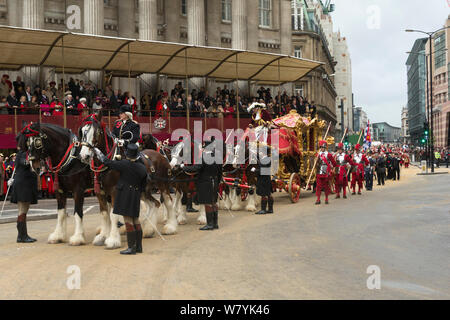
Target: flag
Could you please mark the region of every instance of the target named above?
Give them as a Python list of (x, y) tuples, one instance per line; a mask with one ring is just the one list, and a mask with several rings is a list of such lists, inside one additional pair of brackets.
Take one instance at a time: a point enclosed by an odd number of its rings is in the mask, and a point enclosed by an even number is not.
[(367, 128), (365, 132), (364, 143), (369, 148), (371, 147), (371, 143), (370, 126), (370, 121), (368, 120)]

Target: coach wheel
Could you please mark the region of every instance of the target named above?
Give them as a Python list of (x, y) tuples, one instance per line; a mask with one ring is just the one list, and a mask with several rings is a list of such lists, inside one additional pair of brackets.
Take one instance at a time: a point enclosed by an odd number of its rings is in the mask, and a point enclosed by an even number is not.
[(294, 203), (298, 202), (299, 198), (300, 198), (301, 188), (301, 183), (300, 176), (296, 173), (292, 173), (294, 174), (291, 174), (289, 182), (289, 191), (288, 191), (290, 196), (291, 202)]

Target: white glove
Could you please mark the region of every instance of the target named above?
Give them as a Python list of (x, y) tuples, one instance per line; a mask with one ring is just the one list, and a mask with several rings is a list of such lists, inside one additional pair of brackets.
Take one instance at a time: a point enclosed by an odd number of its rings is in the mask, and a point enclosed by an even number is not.
[(254, 167), (250, 170), (252, 172), (256, 172), (256, 168)]
[(184, 168), (185, 164), (183, 162), (180, 166), (180, 168)]
[(124, 144), (124, 140), (123, 139), (119, 139), (118, 141), (118, 145), (121, 146), (125, 145)]
[(8, 187), (9, 187), (13, 184), (14, 180), (12, 177), (11, 179), (9, 179), (7, 183)]

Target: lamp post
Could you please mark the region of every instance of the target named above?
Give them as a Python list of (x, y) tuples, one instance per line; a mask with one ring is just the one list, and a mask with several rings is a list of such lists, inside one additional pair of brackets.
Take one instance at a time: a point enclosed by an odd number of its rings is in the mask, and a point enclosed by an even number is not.
[(429, 102), (430, 108), (429, 106), (430, 118), (431, 122), (430, 123), (430, 132), (431, 148), (430, 152), (431, 166), (431, 172), (434, 173), (434, 136), (433, 113), (433, 79), (432, 74), (433, 76), (432, 53), (433, 53), (432, 48), (432, 44), (433, 36), (437, 33), (443, 30), (450, 28), (450, 26), (447, 26), (432, 32), (428, 32), (420, 30), (416, 30), (408, 29), (404, 32), (417, 32), (422, 33), (428, 35), (429, 41), (429, 51), (430, 49), (429, 57), (430, 83), (429, 98)]

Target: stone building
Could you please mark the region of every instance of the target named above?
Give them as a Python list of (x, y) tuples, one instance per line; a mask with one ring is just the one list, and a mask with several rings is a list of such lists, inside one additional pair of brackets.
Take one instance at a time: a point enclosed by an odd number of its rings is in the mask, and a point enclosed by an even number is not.
[[(446, 28), (434, 34), (432, 40), (432, 62), (431, 75), (433, 107), (432, 112), (434, 143), (434, 148), (449, 148), (450, 144), (450, 99), (449, 95), (450, 91), (450, 83), (448, 79), (450, 72), (450, 14), (444, 26)], [(425, 45), (425, 51), (428, 56), (430, 50), (430, 44), (428, 39)]]
[[(316, 104), (320, 117), (336, 122), (336, 91), (332, 75), (335, 74), (332, 39), (332, 20), (320, 1), (304, 0), (119, 0), (0, 0), (0, 24), (49, 30), (61, 30), (98, 35), (182, 43), (204, 46), (220, 47), (289, 55), (324, 62), (324, 66), (314, 71), (297, 83), (292, 83), (271, 87), (274, 95), (280, 90), (291, 94), (295, 91)], [(131, 91), (137, 96), (146, 91), (155, 91), (158, 86), (170, 90), (178, 80), (185, 83), (185, 79), (170, 79), (161, 75), (158, 82), (155, 75), (141, 75), (139, 79), (113, 78), (113, 87), (120, 87)], [(41, 77), (37, 77), (38, 72), (31, 70), (22, 73), (26, 81), (34, 83), (46, 81), (57, 77), (52, 70), (40, 70)], [(212, 79), (190, 79), (189, 90), (206, 86), (211, 91), (225, 83), (217, 83)], [(241, 94), (255, 93), (260, 84), (252, 82), (240, 81), (239, 86)], [(102, 77), (99, 72), (88, 71), (76, 77), (86, 80), (92, 80), (100, 85)], [(295, 16), (302, 24), (296, 27)], [(228, 87), (233, 88), (235, 83), (227, 83)], [(302, 9), (296, 14), (299, 4)]]
[(403, 144), (409, 144), (410, 142), (409, 126), (408, 115), (408, 109), (407, 107), (403, 107), (402, 109), (401, 118), (401, 139)]
[(401, 130), (401, 128), (395, 127), (392, 126), (385, 122), (380, 122), (382, 123), (374, 123), (372, 124), (373, 130), (373, 141), (379, 141), (383, 143), (396, 143), (400, 142)]

